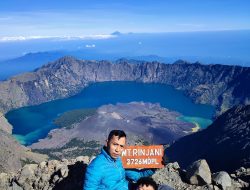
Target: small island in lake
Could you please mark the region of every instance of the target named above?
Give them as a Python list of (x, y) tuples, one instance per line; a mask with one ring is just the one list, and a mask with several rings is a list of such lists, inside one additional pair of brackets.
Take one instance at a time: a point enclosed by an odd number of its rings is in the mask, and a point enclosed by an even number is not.
[[(129, 103), (119, 103), (115, 105), (110, 104), (102, 106), (95, 110), (79, 110), (67, 112), (61, 115), (55, 121), (56, 124), (60, 123), (60, 128), (52, 130), (47, 137), (47, 138), (39, 140), (40, 141), (29, 146), (39, 152), (48, 153), (53, 157), (67, 157), (79, 155), (93, 155), (97, 149), (105, 143), (105, 141), (110, 130), (115, 129), (120, 129), (125, 130), (128, 135), (128, 140), (129, 144), (168, 144), (186, 135), (191, 134), (196, 126), (192, 123), (179, 120), (180, 119), (176, 119), (182, 115), (177, 112), (174, 112), (162, 107), (158, 104), (139, 102), (133, 102)], [(85, 146), (90, 142), (91, 146)]]

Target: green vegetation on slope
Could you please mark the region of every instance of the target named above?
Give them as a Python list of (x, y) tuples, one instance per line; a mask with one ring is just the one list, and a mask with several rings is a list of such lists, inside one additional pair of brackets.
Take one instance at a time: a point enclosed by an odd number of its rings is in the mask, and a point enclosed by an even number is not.
[(102, 145), (98, 144), (98, 142), (93, 140), (85, 142), (83, 139), (79, 139), (75, 138), (76, 139), (73, 139), (61, 148), (43, 149), (33, 149), (34, 152), (38, 152), (40, 153), (47, 154), (49, 157), (49, 159), (55, 159), (59, 160), (64, 158), (69, 159), (75, 158), (79, 156), (89, 156), (89, 157), (97, 155), (100, 151), (100, 149)]
[(71, 128), (72, 126), (72, 124), (81, 122), (83, 120), (95, 114), (96, 113), (96, 109), (92, 108), (94, 109), (82, 109), (72, 110), (64, 113), (53, 121), (55, 125), (56, 125), (61, 128), (65, 127), (66, 128)]

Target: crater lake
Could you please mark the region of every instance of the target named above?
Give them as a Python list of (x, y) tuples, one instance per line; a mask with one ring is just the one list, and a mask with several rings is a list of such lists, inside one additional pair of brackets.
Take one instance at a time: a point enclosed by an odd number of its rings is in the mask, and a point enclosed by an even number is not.
[(176, 90), (171, 86), (162, 84), (150, 83), (124, 82), (104, 82), (100, 83), (95, 83), (91, 84), (76, 95), (68, 98), (52, 101), (38, 105), (25, 107), (7, 112), (6, 117), (13, 128), (13, 134), (20, 143), (25, 145), (29, 145), (47, 136), (50, 130), (58, 127), (52, 122), (63, 113), (71, 110), (87, 108), (97, 108), (103, 105), (121, 103), (128, 103), (134, 101), (139, 101), (155, 103), (159, 103), (161, 106), (170, 110), (179, 112), (182, 116), (175, 119), (177, 119), (193, 123), (201, 128), (205, 128), (212, 123), (212, 119), (216, 109), (210, 105), (194, 104), (191, 99), (184, 95), (184, 91)]

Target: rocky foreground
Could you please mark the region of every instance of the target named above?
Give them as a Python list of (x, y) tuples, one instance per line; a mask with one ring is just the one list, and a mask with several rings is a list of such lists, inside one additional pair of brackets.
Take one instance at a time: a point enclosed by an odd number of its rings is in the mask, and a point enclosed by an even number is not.
[[(53, 190), (82, 190), (83, 185), (84, 173), (90, 160), (86, 155), (75, 159), (68, 160), (64, 159), (60, 161), (57, 160), (45, 161), (38, 164), (30, 164), (26, 165), (15, 174), (0, 173), (0, 189), (3, 190)], [(175, 189), (206, 190), (210, 189), (215, 190), (223, 189), (224, 190), (232, 190), (249, 189), (250, 169), (241, 168), (233, 173), (229, 174), (223, 171), (215, 173), (211, 173), (209, 166), (205, 160), (198, 160), (192, 164), (185, 170), (180, 168), (177, 162), (168, 164), (162, 169), (158, 169), (152, 177), (159, 184), (165, 184)]]

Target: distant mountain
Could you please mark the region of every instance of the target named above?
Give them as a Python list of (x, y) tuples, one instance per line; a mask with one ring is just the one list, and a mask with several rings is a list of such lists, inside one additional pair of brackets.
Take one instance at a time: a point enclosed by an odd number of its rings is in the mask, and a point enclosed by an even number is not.
[(175, 64), (162, 64), (158, 62), (132, 61), (124, 59), (120, 60), (114, 64), (108, 61), (85, 61), (78, 60), (72, 57), (64, 57), (56, 61), (48, 64), (32, 72), (14, 77), (9, 80), (0, 83), (0, 110), (4, 113), (12, 109), (30, 105), (34, 105), (53, 100), (68, 97), (76, 94), (86, 87), (89, 83), (107, 81), (134, 81), (148, 83), (161, 83), (171, 85), (177, 89), (182, 90), (195, 102), (200, 103), (215, 105), (218, 113), (222, 112), (235, 105), (248, 103), (250, 98), (250, 89), (248, 83), (250, 80), (250, 68), (238, 66), (212, 65), (203, 65), (199, 63), (190, 64), (185, 62), (179, 62)]
[(166, 151), (166, 155), (169, 157), (170, 161), (177, 161), (183, 167), (187, 167), (189, 164), (198, 159), (206, 159), (210, 166), (213, 171), (225, 170), (230, 172), (237, 169), (241, 167), (250, 167), (250, 104), (245, 106), (237, 106), (232, 108), (223, 114), (215, 120), (213, 124), (206, 129), (188, 136), (182, 138), (169, 147)]
[(165, 57), (161, 57), (156, 55), (143, 55), (141, 56), (130, 56), (126, 57), (126, 59), (131, 60), (146, 61), (151, 61), (149, 62), (157, 61), (163, 63), (172, 63), (168, 61), (170, 60), (169, 59)]
[[(55, 61), (61, 57), (69, 55), (73, 56), (79, 59), (92, 60), (107, 60), (114, 61), (124, 56), (124, 54), (108, 53), (101, 53), (96, 51), (92, 49), (89, 50), (87, 49), (83, 50), (67, 51), (52, 51), (44, 52), (28, 53), (23, 56), (3, 61), (0, 61), (0, 81), (5, 80), (15, 75), (33, 71), (34, 70), (40, 67), (49, 62)], [(156, 55), (146, 55), (144, 56), (129, 56), (125, 57), (126, 59), (146, 61), (156, 61), (165, 63), (169, 60), (166, 58), (160, 57)]]
[(116, 32), (111, 33), (111, 35), (116, 35), (117, 36), (122, 35), (122, 33), (118, 31), (114, 31)]
[[(115, 60), (122, 59), (127, 59), (131, 63), (134, 61), (148, 61), (150, 62), (157, 61), (161, 63), (173, 63), (180, 58), (178, 57), (162, 57), (155, 55), (147, 55), (127, 56), (123, 55), (125, 54), (109, 53), (104, 53), (98, 52), (94, 50), (90, 50), (84, 49), (86, 50), (64, 51), (54, 51), (42, 52), (28, 53), (23, 56), (7, 60), (0, 61), (0, 81), (5, 80), (13, 76), (27, 72), (30, 72), (40, 67), (49, 62), (55, 61), (61, 57), (70, 55), (76, 57), (77, 59), (92, 60), (108, 60), (114, 62), (118, 62)], [(199, 59), (197, 58), (183, 57), (183, 60), (192, 60), (196, 61)], [(228, 63), (227, 61), (224, 62)]]
[(47, 63), (51, 61), (54, 61), (59, 58), (66, 55), (62, 52), (38, 52), (36, 53), (29, 53), (17, 58), (12, 59), (3, 61), (0, 62), (0, 80), (5, 80), (10, 77), (15, 75), (23, 73), (32, 71), (37, 68), (41, 67), (44, 63)]

